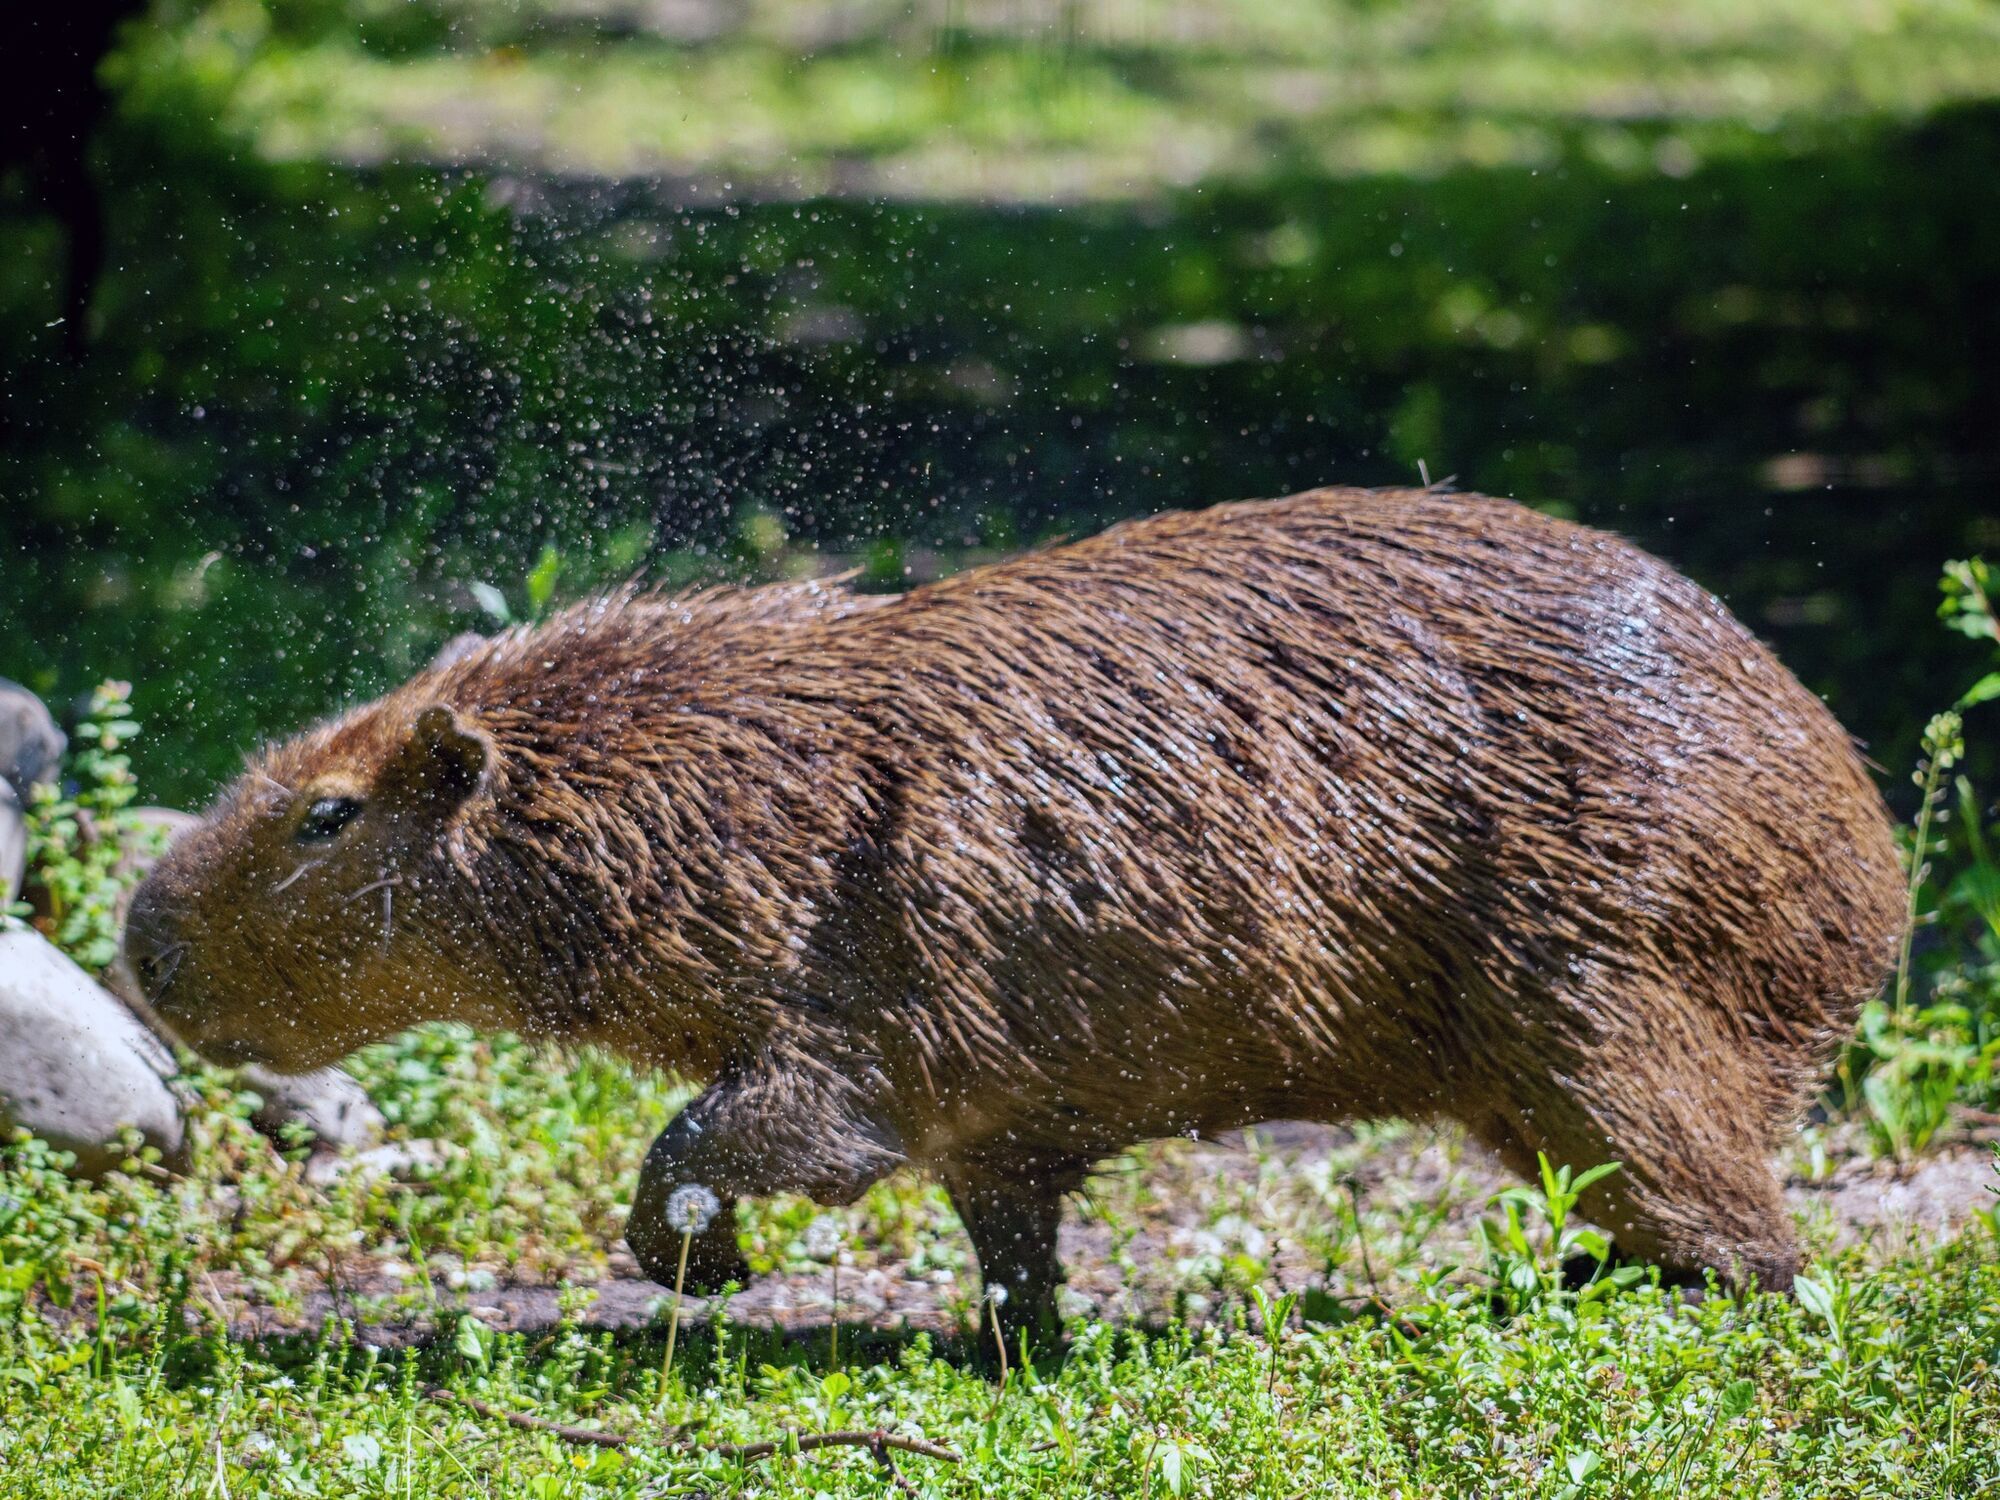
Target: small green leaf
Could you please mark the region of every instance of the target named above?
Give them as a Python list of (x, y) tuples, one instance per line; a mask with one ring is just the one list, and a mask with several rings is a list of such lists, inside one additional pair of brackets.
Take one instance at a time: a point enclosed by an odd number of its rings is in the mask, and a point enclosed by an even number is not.
[(382, 1449), (380, 1441), (373, 1435), (364, 1433), (346, 1435), (342, 1440), (342, 1446), (349, 1463), (358, 1468), (373, 1468), (382, 1461)]
[(1571, 1192), (1580, 1195), (1590, 1186), (1621, 1169), (1623, 1163), (1615, 1162), (1607, 1162), (1588, 1169), (1577, 1176), (1571, 1186)]
[(535, 566), (526, 579), (526, 590), (530, 616), (537, 619), (541, 616), (552, 598), (561, 566), (561, 555), (553, 545), (545, 545)]
[(1754, 1402), (1756, 1390), (1754, 1382), (1748, 1379), (1739, 1379), (1724, 1389), (1720, 1402), (1720, 1415), (1723, 1420), (1731, 1420), (1746, 1413)]
[(467, 1361), (482, 1368), (487, 1364), (493, 1344), (493, 1331), (475, 1316), (467, 1315), (459, 1320), (454, 1339), (454, 1346), (457, 1353)]
[(1579, 1486), (1601, 1466), (1602, 1460), (1600, 1455), (1594, 1451), (1585, 1450), (1568, 1455), (1565, 1461), (1566, 1468), (1572, 1482)]
[(1958, 706), (1962, 708), (1974, 706), (2000, 697), (2000, 671), (1989, 674), (1975, 682), (1959, 700)]
[(1828, 1286), (1813, 1277), (1801, 1275), (1795, 1278), (1793, 1286), (1794, 1295), (1803, 1309), (1822, 1320), (1831, 1328), (1834, 1323), (1834, 1304), (1832, 1291)]
[(1570, 1237), (1570, 1243), (1575, 1249), (1597, 1261), (1602, 1262), (1609, 1258), (1611, 1246), (1607, 1238), (1596, 1230), (1580, 1230), (1572, 1233)]

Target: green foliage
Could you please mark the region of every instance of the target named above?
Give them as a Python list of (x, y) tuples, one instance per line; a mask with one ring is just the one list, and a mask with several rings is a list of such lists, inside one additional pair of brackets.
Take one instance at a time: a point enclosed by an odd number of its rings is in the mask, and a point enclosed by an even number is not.
[(1964, 1005), (1940, 1001), (1920, 1007), (1899, 1007), (1875, 1001), (1863, 1008), (1858, 1045), (1867, 1055), (1861, 1086), (1872, 1137), (1880, 1149), (1903, 1160), (1923, 1150), (1950, 1124), (1954, 1106), (1970, 1097), (1982, 1097), (2000, 1058), (2000, 1036), (1981, 1043), (1975, 1031), (1973, 1013)]
[[(1996, 864), (1994, 837), (1971, 780), (1960, 769), (1967, 752), (1963, 712), (1990, 697), (1985, 685), (2000, 682), (2000, 649), (1994, 650), (1991, 671), (1961, 697), (1957, 708), (1935, 715), (1926, 726), (1913, 780), (1918, 790), (1917, 814), (1908, 839), (1908, 926), (1900, 949), (1891, 998), (1865, 1008), (1859, 1033), (1841, 1068), (1851, 1092), (1855, 1084), (1875, 1148), (1903, 1159), (1922, 1149), (1949, 1127), (1958, 1104), (1988, 1102), (2000, 1077), (2000, 864)], [(1978, 558), (1945, 564), (1939, 615), (1953, 631), (2000, 648), (1988, 564)]]
[(552, 545), (545, 545), (535, 565), (526, 576), (523, 586), (524, 609), (517, 615), (503, 591), (489, 582), (473, 581), (466, 586), (481, 608), (494, 624), (502, 626), (539, 621), (548, 614), (562, 566), (562, 554)]
[(13, 916), (31, 919), (54, 943), (84, 967), (100, 973), (116, 959), (119, 939), (118, 908), (124, 893), (137, 879), (131, 856), (158, 835), (128, 815), (136, 790), (126, 746), (140, 727), (130, 716), (130, 685), (108, 681), (92, 694), (86, 718), (76, 728), (64, 774), (76, 787), (68, 794), (56, 782), (34, 787), (27, 813), (29, 878), (44, 911), (23, 900), (10, 909)]
[[(0, 362), (10, 368), (0, 672), (64, 697), (109, 671), (139, 682), (148, 730), (137, 754), (155, 797), (190, 806), (238, 767), (243, 749), (407, 676), (450, 634), (486, 619), (463, 580), (518, 589), (544, 545), (560, 551), (565, 596), (645, 571), (677, 580), (867, 566), (870, 583), (899, 588), (986, 549), (1084, 533), (1133, 512), (1326, 482), (1405, 483), (1415, 464), (1629, 533), (1720, 593), (1888, 764), (1907, 763), (1951, 641), (1932, 624), (1934, 567), (1988, 502), (1996, 370), (1977, 339), (1935, 336), (1937, 322), (1973, 328), (2000, 259), (1999, 108), (1976, 104), (1916, 119), (1909, 98), (1977, 94), (1993, 73), (2000, 27), (1973, 7), (1664, 4), (1541, 15), (1464, 0), (1435, 7), (1290, 5), (1145, 35), (1084, 5), (1072, 44), (1040, 31), (1041, 8), (928, 24), (866, 6), (834, 47), (796, 5), (691, 5), (724, 33), (696, 48), (668, 43), (630, 6), (454, 4), (401, 39), (420, 6), (174, 0), (133, 30), (112, 68), (123, 122), (99, 143), (113, 241), (84, 369), (53, 358), (61, 234), (20, 189), (0, 185)], [(710, 153), (748, 141), (782, 193), (721, 165), (687, 172), (731, 200), (708, 207), (574, 173), (481, 176), (455, 166), (535, 144), (500, 124), (519, 107), (570, 164), (628, 147), (643, 116), (670, 150)], [(998, 201), (972, 186), (987, 169), (1055, 189), (1057, 207)], [(879, 198), (851, 186), (937, 151), (942, 169)], [(801, 202), (790, 176), (823, 172), (842, 192)], [(923, 107), (886, 121), (864, 103), (905, 94)], [(950, 37), (941, 78), (906, 62)], [(362, 173), (309, 158), (333, 136)], [(1912, 265), (1925, 267), (1921, 317), (1907, 303)]]
[(1645, 1273), (1635, 1266), (1609, 1266), (1610, 1242), (1601, 1232), (1577, 1222), (1575, 1211), (1586, 1190), (1622, 1168), (1618, 1163), (1603, 1163), (1576, 1173), (1569, 1165), (1555, 1166), (1544, 1153), (1538, 1153), (1540, 1183), (1511, 1187), (1494, 1196), (1505, 1217), (1498, 1226), (1482, 1220), (1477, 1239), (1501, 1303), (1513, 1314), (1547, 1303), (1560, 1303), (1567, 1295), (1568, 1266), (1582, 1256), (1595, 1266), (1591, 1277), (1575, 1296), (1581, 1305), (1638, 1282)]
[[(1693, 1307), (1649, 1287), (1579, 1306), (1549, 1295), (1500, 1316), (1478, 1298), (1434, 1301), (1421, 1330), (1371, 1318), (1268, 1337), (1177, 1324), (1153, 1333), (1080, 1325), (1068, 1359), (1024, 1372), (1009, 1400), (996, 1404), (991, 1383), (917, 1334), (842, 1372), (818, 1369), (796, 1343), (733, 1331), (702, 1352), (694, 1378), (661, 1392), (653, 1344), (560, 1325), (528, 1335), (477, 1329), (410, 1355), (354, 1345), (337, 1333), (290, 1351), (175, 1330), (179, 1307), (114, 1311), (102, 1331), (42, 1318), (0, 1329), (0, 1434), (36, 1461), (8, 1465), (9, 1500), (332, 1494), (447, 1500), (473, 1496), (652, 1497), (701, 1493), (872, 1499), (892, 1488), (863, 1450), (800, 1451), (788, 1433), (874, 1427), (947, 1445), (961, 1463), (898, 1455), (899, 1469), (918, 1494), (1017, 1497), (1425, 1497), (1528, 1495), (1557, 1500), (1803, 1495), (1851, 1500), (1982, 1494), (1999, 1476), (2000, 1404), (1989, 1366), (2000, 1339), (2000, 1255), (1987, 1228), (1952, 1245), (1871, 1267), (1839, 1259), (1800, 1279), (1798, 1299), (1713, 1297)], [(423, 1395), (432, 1384), (459, 1390), (495, 1409), (635, 1437), (624, 1450), (594, 1450)], [(775, 1439), (779, 1452), (759, 1466), (682, 1445), (687, 1438), (714, 1443)]]

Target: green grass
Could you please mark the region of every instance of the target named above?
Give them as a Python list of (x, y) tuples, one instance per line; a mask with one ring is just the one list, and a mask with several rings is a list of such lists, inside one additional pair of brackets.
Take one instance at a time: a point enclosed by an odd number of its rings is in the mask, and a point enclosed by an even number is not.
[(2000, 15), (1989, 4), (1648, 0), (1616, 8), (1456, 0), (1410, 5), (1314, 0), (1193, 8), (1163, 0), (1089, 0), (1056, 8), (960, 4), (821, 6), (786, 0), (682, 6), (679, 29), (635, 5), (429, 3), (394, 7), (215, 0), (130, 54), (126, 72), (140, 96), (186, 83), (219, 107), (230, 131), (270, 157), (373, 163), (396, 158), (498, 163), (589, 175), (687, 178), (714, 196), (851, 194), (989, 201), (1107, 199), (1278, 169), (1333, 174), (1436, 172), (1452, 166), (1552, 165), (1573, 136), (1607, 164), (1684, 175), (1707, 153), (1871, 113), (1905, 117), (2000, 90)]
[[(905, 1457), (900, 1467), (919, 1493), (941, 1495), (1658, 1495), (1973, 1496), (2000, 1484), (2000, 1417), (1990, 1369), (2000, 1331), (2000, 1274), (1987, 1239), (1853, 1280), (1836, 1274), (1832, 1322), (1787, 1302), (1713, 1300), (1693, 1310), (1648, 1291), (1577, 1310), (1554, 1302), (1500, 1324), (1475, 1306), (1440, 1304), (1414, 1336), (1372, 1322), (1287, 1333), (1276, 1345), (1239, 1329), (1173, 1329), (1156, 1337), (1085, 1328), (1061, 1369), (1017, 1370), (1004, 1388), (937, 1355), (920, 1337), (893, 1359), (831, 1375), (787, 1352), (727, 1333), (683, 1361), (662, 1397), (650, 1349), (559, 1328), (531, 1342), (503, 1337), (483, 1358), (452, 1351), (410, 1360), (324, 1343), (283, 1362), (213, 1340), (188, 1339), (158, 1349), (36, 1348), (15, 1336), (0, 1411), (9, 1496), (333, 1494), (363, 1496), (881, 1495), (886, 1484), (863, 1452), (784, 1456), (754, 1468), (682, 1445), (874, 1426), (950, 1445), (963, 1463)], [(422, 1397), (439, 1380), (496, 1406), (635, 1434), (623, 1453), (576, 1446)]]
[[(1391, 1126), (1362, 1132), (1313, 1171), (1298, 1172), (1253, 1139), (1237, 1172), (1197, 1166), (1184, 1143), (1148, 1149), (1099, 1180), (1084, 1216), (1088, 1284), (1141, 1287), (1142, 1326), (1078, 1322), (1068, 1360), (1024, 1369), (1017, 1353), (1003, 1385), (974, 1315), (972, 1263), (941, 1194), (911, 1179), (887, 1183), (838, 1219), (856, 1276), (891, 1263), (961, 1288), (956, 1335), (849, 1331), (836, 1369), (823, 1325), (792, 1337), (699, 1313), (662, 1388), (662, 1322), (615, 1334), (586, 1328), (590, 1291), (573, 1291), (556, 1326), (496, 1335), (474, 1313), (497, 1282), (598, 1279), (641, 1151), (679, 1091), (603, 1057), (553, 1054), (444, 1027), (371, 1050), (356, 1064), (402, 1140), (437, 1143), (412, 1181), (352, 1174), (325, 1191), (247, 1127), (245, 1102), (215, 1073), (193, 1173), (174, 1182), (139, 1167), (94, 1186), (69, 1181), (33, 1142), (12, 1148), (0, 1198), (0, 1496), (880, 1495), (886, 1482), (865, 1450), (832, 1449), (746, 1464), (698, 1446), (876, 1426), (948, 1445), (963, 1463), (901, 1454), (897, 1466), (919, 1493), (942, 1495), (1794, 1495), (1971, 1496), (2000, 1488), (2000, 1224), (1979, 1210), (1950, 1243), (1834, 1247), (1822, 1231), (1801, 1297), (1682, 1299), (1652, 1286), (1563, 1293), (1545, 1194), (1526, 1194), (1523, 1241), (1465, 1234), (1487, 1191), (1452, 1138)], [(350, 1296), (341, 1308), (372, 1326), (417, 1313), (437, 1330), (417, 1351), (378, 1348), (336, 1318), (320, 1333), (258, 1342), (225, 1335), (222, 1314), (248, 1302), (295, 1306), (329, 1269), (355, 1287), (401, 1274), (406, 1291)], [(806, 1230), (818, 1211), (782, 1201), (747, 1215), (744, 1234), (758, 1266), (824, 1278)], [(508, 1411), (630, 1435), (629, 1448), (598, 1450), (425, 1395), (440, 1385)], [(1316, 1286), (1301, 1317), (1274, 1296), (1280, 1283)], [(1162, 1219), (1181, 1226), (1162, 1255)]]

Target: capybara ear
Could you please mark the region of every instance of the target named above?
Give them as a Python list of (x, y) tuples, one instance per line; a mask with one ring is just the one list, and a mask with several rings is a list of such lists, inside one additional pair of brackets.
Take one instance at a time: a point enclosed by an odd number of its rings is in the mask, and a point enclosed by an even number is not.
[(458, 805), (477, 789), (490, 757), (486, 740), (465, 727), (449, 707), (434, 703), (418, 713), (407, 740), (385, 767), (378, 782), (377, 795), (382, 801), (411, 809), (428, 807), (445, 811)]

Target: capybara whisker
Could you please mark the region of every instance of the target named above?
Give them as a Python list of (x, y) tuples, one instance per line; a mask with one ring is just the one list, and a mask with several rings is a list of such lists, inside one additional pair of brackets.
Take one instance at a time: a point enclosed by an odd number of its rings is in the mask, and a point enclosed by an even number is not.
[(325, 859), (311, 859), (303, 862), (289, 875), (272, 887), (272, 894), (282, 893), (311, 871), (325, 863)]

